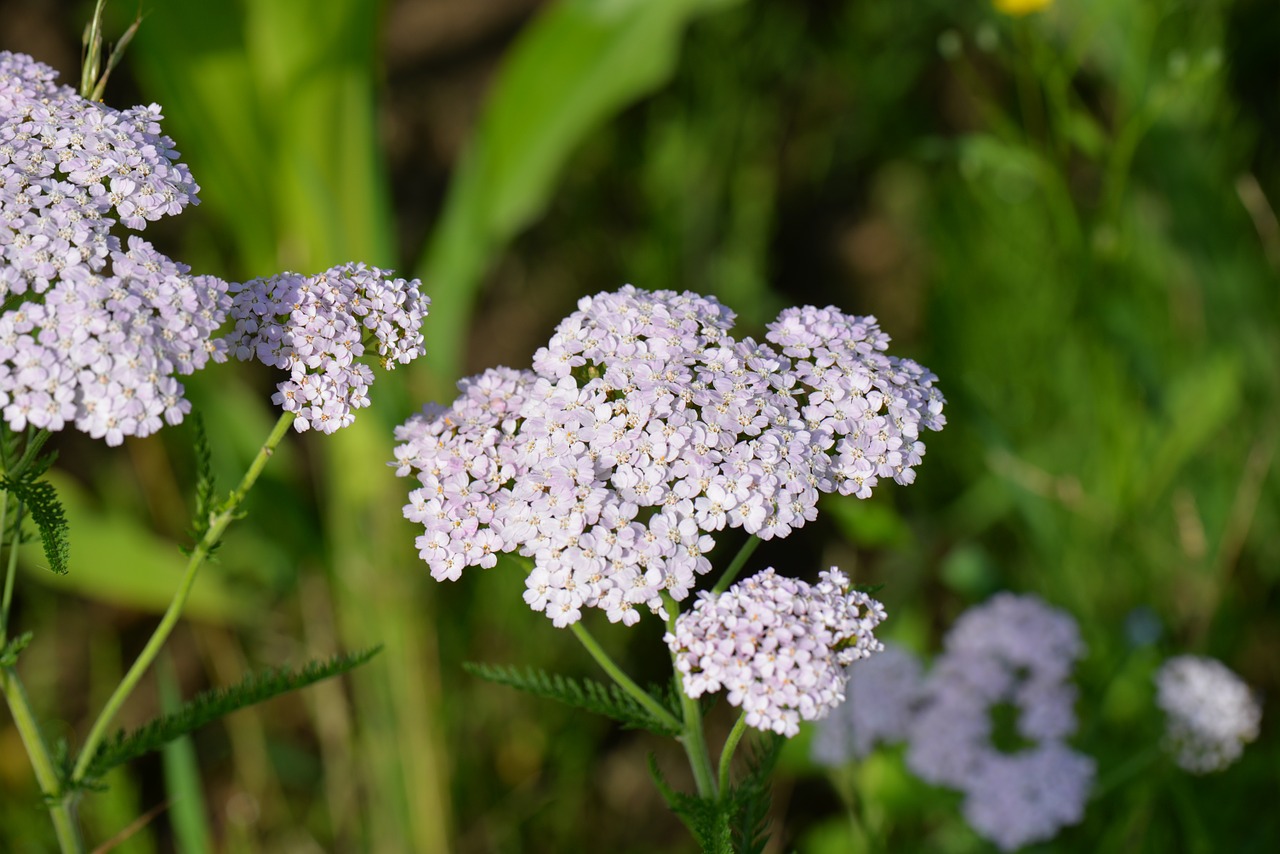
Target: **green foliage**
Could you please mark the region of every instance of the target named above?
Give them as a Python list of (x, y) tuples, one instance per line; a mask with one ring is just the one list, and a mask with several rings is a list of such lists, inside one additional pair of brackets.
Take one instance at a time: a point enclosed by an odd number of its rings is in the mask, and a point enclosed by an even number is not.
[(768, 842), (768, 831), (770, 824), (772, 776), (787, 739), (773, 733), (768, 733), (763, 745), (755, 745), (748, 757), (747, 772), (731, 791), (722, 796), (731, 804), (732, 814), (731, 828), (735, 854), (762, 854)]
[(672, 812), (683, 821), (699, 844), (703, 854), (734, 854), (732, 824), (732, 811), (723, 801), (691, 795), (674, 790), (666, 780), (658, 766), (654, 754), (649, 755), (649, 769), (651, 778)]
[(0, 650), (0, 667), (11, 667), (15, 666), (19, 655), (30, 643), (33, 637), (33, 632), (27, 631), (10, 639)]
[(590, 134), (628, 105), (657, 88), (673, 74), (685, 28), (698, 16), (733, 5), (737, 0), (567, 0), (549, 5), (526, 31), (505, 60), (503, 71), (492, 91), (475, 138), (453, 177), (444, 211), (416, 274), (436, 288), (438, 302), (433, 305), (433, 371), (448, 382), (459, 373), (468, 320), (480, 281), (508, 241), (543, 212), (551, 200), (567, 161)]
[(174, 712), (166, 714), (131, 732), (121, 731), (100, 746), (89, 767), (88, 778), (99, 778), (115, 767), (161, 747), (233, 712), (347, 672), (367, 662), (379, 652), (381, 646), (357, 653), (336, 655), (325, 661), (314, 661), (297, 670), (281, 668), (250, 675), (236, 685), (201, 693)]
[(48, 455), (17, 477), (7, 475), (0, 479), (0, 488), (9, 492), (27, 509), (39, 532), (49, 569), (58, 574), (65, 574), (68, 570), (70, 545), (66, 515), (52, 484), (45, 480), (39, 479), (52, 461), (52, 455)]
[(768, 842), (771, 801), (771, 778), (786, 739), (771, 732), (765, 736), (764, 744), (755, 746), (748, 758), (746, 773), (736, 784), (717, 798), (702, 797), (676, 791), (668, 783), (657, 764), (655, 755), (649, 756), (649, 771), (654, 784), (670, 808), (687, 826), (705, 854), (762, 854)]
[[(629, 695), (615, 685), (608, 685), (589, 679), (578, 680), (532, 668), (521, 670), (515, 667), (468, 662), (462, 665), (467, 672), (484, 679), (611, 718), (628, 728), (645, 730), (663, 735), (676, 735), (677, 731), (667, 726), (650, 714)], [(678, 711), (672, 714), (678, 718)]]
[[(205, 854), (213, 850), (212, 839), (206, 808), (206, 799), (194, 746), (190, 737), (185, 735), (168, 741), (162, 745), (162, 759), (166, 791), (170, 804), (170, 819), (173, 825), (176, 847), (185, 854)], [(181, 715), (183, 710), (177, 680), (171, 660), (167, 655), (157, 661), (158, 683), (162, 711), (168, 716)]]

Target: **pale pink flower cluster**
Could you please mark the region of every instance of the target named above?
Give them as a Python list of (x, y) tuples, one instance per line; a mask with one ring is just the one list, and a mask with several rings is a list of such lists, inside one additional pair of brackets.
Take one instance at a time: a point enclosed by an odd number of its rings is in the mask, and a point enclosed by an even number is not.
[(910, 483), (924, 450), (920, 429), (941, 429), (943, 399), (933, 385), (935, 378), (913, 362), (884, 355), (888, 340), (871, 318), (852, 318), (832, 309), (790, 309), (769, 327), (768, 339), (783, 349), (728, 335), (734, 315), (715, 299), (689, 293), (647, 292), (629, 287), (583, 299), (534, 357), (532, 370), (499, 369), (459, 383), (461, 394), (449, 407), (429, 406), (397, 430), (397, 473), (419, 478), (404, 515), (426, 529), (416, 542), (435, 579), (456, 579), (466, 566), (492, 566), (498, 553), (515, 551), (534, 559), (525, 601), (563, 627), (580, 619), (582, 607), (601, 607), (613, 621), (634, 624), (642, 608), (663, 614), (662, 593), (683, 600), (710, 565), (707, 555), (723, 528), (738, 528), (765, 539), (784, 536), (815, 518), (819, 493), (838, 492), (867, 497), (880, 477)]
[(311, 277), (288, 272), (232, 286), (234, 330), (227, 336), (228, 346), (240, 360), (256, 360), (291, 373), (289, 379), (279, 383), (272, 401), (285, 411), (298, 413), (293, 425), (299, 433), (311, 428), (330, 434), (354, 421), (354, 410), (369, 405), (368, 389), (373, 380), (372, 368), (359, 360), (374, 343), (382, 368), (391, 369), (398, 363), (408, 363), (424, 352), (421, 324), (427, 313), (430, 300), (419, 292), (420, 281), (395, 278), (389, 272), (359, 264), (343, 264)]
[(8, 307), (0, 317), (0, 406), (5, 420), (14, 431), (30, 426), (55, 432), (69, 424), (112, 445), (181, 421), (190, 406), (176, 377), (225, 358), (222, 345), (211, 338), (228, 310), (227, 284), (210, 276), (191, 277), (189, 268), (160, 255), (147, 241), (132, 235), (124, 245), (110, 230), (118, 223), (134, 230), (195, 203), (198, 188), (159, 125), (161, 114), (157, 105), (121, 111), (82, 98), (69, 88), (56, 85), (56, 72), (24, 55), (0, 51), (0, 300)]
[(674, 656), (684, 692), (693, 698), (725, 689), (729, 703), (742, 709), (747, 725), (791, 737), (798, 732), (800, 720), (819, 720), (841, 703), (850, 665), (884, 648), (872, 633), (886, 615), (881, 604), (864, 593), (851, 589), (848, 578), (834, 568), (821, 573), (816, 585), (776, 574), (771, 567), (717, 595), (701, 592), (693, 608), (677, 617), (674, 630), (663, 637)]

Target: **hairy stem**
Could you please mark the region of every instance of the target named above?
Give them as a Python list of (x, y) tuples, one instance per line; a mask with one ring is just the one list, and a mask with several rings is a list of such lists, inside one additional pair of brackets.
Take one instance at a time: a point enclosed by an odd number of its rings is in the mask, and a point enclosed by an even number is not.
[(575, 636), (614, 682), (651, 714), (665, 725), (673, 729), (682, 729), (683, 725), (665, 708), (631, 679), (609, 656), (579, 620), (570, 627)]
[(730, 586), (761, 542), (760, 537), (751, 534), (711, 591), (716, 594), (722, 593)]
[(237, 514), (237, 510), (294, 420), (294, 413), (286, 412), (280, 418), (235, 489), (211, 515), (208, 529), (192, 551), (178, 590), (150, 639), (111, 696), (95, 721), (77, 759), (71, 778), (73, 784), (83, 780), (109, 725), (152, 663), (175, 626), (187, 601), (199, 569)]
[(65, 854), (81, 854), (83, 847), (78, 828), (70, 807), (64, 798), (60, 798), (60, 783), (49, 749), (45, 743), (31, 710), (25, 690), (14, 669), (9, 667), (0, 668), (0, 689), (3, 693), (32, 766), (38, 783), (47, 803), (60, 849)]
[(723, 746), (719, 762), (719, 772), (718, 776), (720, 793), (722, 797), (730, 790), (732, 758), (747, 728), (745, 711), (738, 718)]
[[(3, 694), (32, 766), (41, 791), (48, 804), (60, 850), (65, 854), (79, 854), (83, 849), (77, 825), (68, 806), (58, 801), (60, 784), (51, 754), (41, 734), (33, 713), (24, 687), (14, 667), (2, 667), (0, 671), (0, 690)], [(7, 513), (9, 496), (7, 490), (0, 490), (0, 535), (9, 550), (2, 601), (0, 605), (0, 645), (5, 644), (17, 559), (17, 548), (21, 527), (21, 504), (19, 504), (12, 537), (7, 536)]]

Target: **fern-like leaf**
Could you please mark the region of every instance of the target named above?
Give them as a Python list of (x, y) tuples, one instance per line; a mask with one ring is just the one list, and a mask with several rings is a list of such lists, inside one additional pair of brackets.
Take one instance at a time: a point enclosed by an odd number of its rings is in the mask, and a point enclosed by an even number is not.
[[(197, 477), (194, 512), (189, 533), (194, 543), (200, 542), (208, 531), (215, 501), (216, 485), (212, 462), (212, 452), (202, 415), (197, 413), (190, 419), (195, 432), (194, 451), (197, 470)], [(191, 549), (184, 548), (188, 553)]]
[(51, 484), (46, 481), (36, 480), (48, 467), (51, 457), (44, 457), (21, 477), (0, 477), (0, 485), (25, 505), (40, 534), (45, 554), (51, 570), (62, 575), (68, 571), (69, 553), (70, 549), (67, 524), (64, 511)]
[(11, 667), (15, 666), (19, 655), (31, 642), (33, 635), (29, 630), (9, 640), (0, 651), (0, 667)]
[(674, 814), (688, 827), (704, 854), (734, 854), (731, 820), (733, 804), (695, 796), (675, 791), (668, 783), (658, 767), (655, 755), (649, 754), (649, 771), (655, 785)]
[(615, 685), (608, 685), (588, 679), (577, 680), (531, 668), (522, 671), (515, 667), (464, 662), (463, 667), (467, 672), (484, 679), (608, 717), (631, 729), (642, 729), (659, 734), (673, 736), (679, 733), (655, 718), (630, 696)]
[(766, 744), (753, 750), (747, 761), (747, 773), (728, 795), (728, 799), (733, 805), (732, 835), (734, 850), (740, 854), (762, 854), (768, 842), (769, 818), (771, 803), (771, 785), (772, 773), (785, 742), (783, 737), (770, 733)]
[(313, 661), (297, 670), (281, 668), (250, 675), (236, 685), (204, 692), (187, 702), (176, 712), (164, 715), (131, 732), (119, 731), (116, 736), (101, 745), (90, 764), (87, 777), (98, 779), (117, 766), (155, 750), (228, 714), (349, 671), (367, 662), (382, 649), (378, 646), (358, 653), (339, 655), (323, 661)]

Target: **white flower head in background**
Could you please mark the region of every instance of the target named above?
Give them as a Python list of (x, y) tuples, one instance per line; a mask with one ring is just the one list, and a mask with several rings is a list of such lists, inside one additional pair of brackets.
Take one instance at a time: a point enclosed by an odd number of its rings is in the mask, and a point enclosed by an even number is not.
[(1179, 766), (1188, 771), (1201, 774), (1222, 770), (1239, 758), (1245, 745), (1258, 737), (1261, 717), (1261, 706), (1245, 682), (1221, 662), (1207, 657), (1183, 655), (1167, 660), (1156, 673), (1157, 703), (1166, 715), (1165, 744)]

